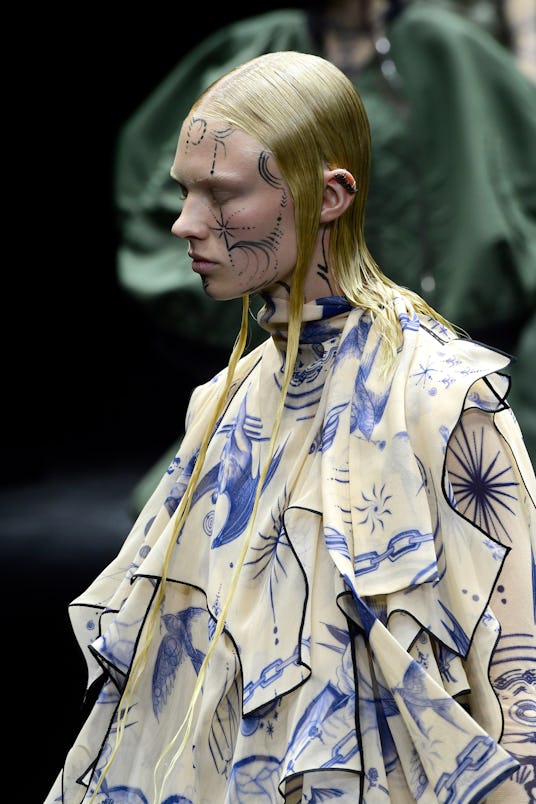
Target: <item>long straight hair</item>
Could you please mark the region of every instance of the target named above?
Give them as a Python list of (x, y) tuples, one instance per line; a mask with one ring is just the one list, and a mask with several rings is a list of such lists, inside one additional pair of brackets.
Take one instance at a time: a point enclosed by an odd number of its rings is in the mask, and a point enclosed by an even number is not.
[[(271, 152), (281, 171), (294, 203), (297, 246), (297, 260), (290, 287), (288, 339), (282, 386), (266, 460), (260, 470), (253, 510), (242, 539), (241, 549), (212, 639), (199, 672), (186, 716), (173, 738), (163, 751), (155, 768), (155, 802), (186, 745), (208, 664), (223, 629), (250, 543), (261, 493), (276, 444), (287, 392), (294, 370), (302, 321), (304, 285), (318, 233), (323, 194), (323, 173), (324, 169), (345, 168), (356, 178), (357, 192), (347, 210), (331, 224), (328, 257), (329, 270), (351, 304), (364, 309), (380, 324), (382, 334), (383, 364), (385, 368), (393, 364), (401, 337), (400, 324), (390, 301), (394, 291), (403, 296), (416, 311), (436, 317), (448, 327), (452, 327), (416, 294), (398, 286), (384, 275), (369, 252), (364, 235), (365, 208), (368, 190), (371, 152), (370, 128), (361, 98), (350, 80), (333, 64), (316, 55), (287, 51), (264, 54), (232, 70), (209, 86), (193, 105), (187, 118), (200, 113), (238, 127), (261, 143)], [(192, 475), (175, 514), (174, 526), (163, 562), (162, 575), (140, 645), (125, 685), (118, 710), (115, 746), (93, 793), (93, 801), (109, 767), (114, 761), (126, 727), (129, 708), (137, 685), (146, 667), (150, 644), (156, 632), (160, 607), (164, 599), (167, 574), (177, 535), (186, 523), (196, 485), (200, 477), (211, 437), (224, 410), (237, 365), (247, 343), (249, 298), (243, 297), (242, 323), (231, 354), (224, 386), (211, 414)], [(167, 768), (158, 778), (163, 761), (172, 752)]]

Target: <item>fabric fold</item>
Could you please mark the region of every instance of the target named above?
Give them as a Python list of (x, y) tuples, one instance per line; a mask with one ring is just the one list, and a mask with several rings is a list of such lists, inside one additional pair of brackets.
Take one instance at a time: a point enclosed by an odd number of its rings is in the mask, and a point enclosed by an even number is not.
[[(224, 629), (208, 661), (187, 744), (169, 778), (162, 801), (220, 802), (298, 800), (318, 789), (361, 802), (476, 802), (512, 774), (521, 773), (531, 758), (500, 745), (506, 733), (498, 697), (510, 694), (516, 719), (505, 725), (510, 749), (516, 732), (527, 734), (536, 705), (528, 667), (536, 650), (533, 623), (515, 651), (516, 671), (526, 682), (512, 689), (513, 669), (504, 674), (498, 654), (505, 640), (519, 640), (504, 618), (515, 574), (530, 567), (535, 555), (515, 534), (534, 531), (535, 476), (525, 458), (519, 430), (506, 400), (509, 380), (498, 373), (510, 362), (506, 355), (450, 335), (436, 322), (416, 315), (393, 296), (404, 338), (390, 375), (380, 379), (380, 326), (343, 299), (325, 299), (306, 306), (300, 349), (274, 451), (271, 455), (248, 550), (227, 613)], [(63, 802), (86, 801), (100, 779), (99, 804), (120, 790), (133, 801), (154, 801), (154, 770), (164, 750), (175, 741), (236, 571), (261, 469), (265, 465), (284, 360), (286, 307), (261, 310), (260, 321), (272, 336), (240, 362), (226, 408), (213, 433), (186, 524), (176, 533), (176, 513), (195, 463), (212, 404), (224, 382), (226, 369), (194, 392), (187, 417), (189, 425), (182, 445), (116, 558), (70, 608), (73, 626), (88, 663), (88, 684), (104, 676), (102, 691), (67, 759), (61, 779)], [(143, 650), (143, 669), (128, 705), (124, 734), (115, 760), (101, 780), (115, 745), (120, 694)], [(153, 611), (166, 551), (174, 543), (159, 611)]]

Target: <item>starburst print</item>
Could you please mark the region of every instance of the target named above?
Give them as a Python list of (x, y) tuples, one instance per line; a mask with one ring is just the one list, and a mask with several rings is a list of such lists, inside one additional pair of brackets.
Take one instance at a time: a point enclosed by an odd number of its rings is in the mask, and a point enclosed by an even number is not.
[(361, 496), (366, 505), (362, 506), (355, 506), (356, 510), (364, 514), (363, 519), (357, 524), (365, 524), (369, 523), (371, 528), (371, 533), (375, 531), (377, 525), (384, 529), (383, 517), (392, 513), (386, 506), (392, 495), (385, 494), (385, 484), (377, 493), (375, 484), (369, 496), (362, 492)]
[(487, 534), (498, 537), (502, 533), (511, 541), (504, 519), (515, 514), (511, 504), (518, 499), (514, 491), (518, 484), (512, 477), (512, 466), (501, 450), (499, 444), (489, 443), (490, 431), (481, 426), (469, 429), (461, 423), (449, 447), (449, 476), (459, 512), (471, 521)]

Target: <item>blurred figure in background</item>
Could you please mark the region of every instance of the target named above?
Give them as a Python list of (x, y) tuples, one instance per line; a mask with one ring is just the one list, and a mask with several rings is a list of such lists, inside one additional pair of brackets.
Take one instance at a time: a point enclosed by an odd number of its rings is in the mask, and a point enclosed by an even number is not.
[[(520, 68), (513, 50), (499, 40), (516, 36), (502, 7), (478, 25), (477, 3), (467, 2), (449, 8), (440, 1), (403, 5), (396, 0), (341, 0), (310, 5), (307, 9), (281, 9), (242, 20), (218, 30), (186, 55), (124, 126), (117, 145), (116, 196), (120, 240), (118, 267), (121, 286), (145, 306), (169, 377), (177, 376), (177, 434), (181, 430), (184, 408), (192, 388), (223, 362), (240, 323), (241, 301), (221, 306), (204, 296), (187, 256), (187, 247), (169, 236), (178, 203), (177, 189), (168, 172), (174, 155), (177, 125), (201, 90), (230, 68), (256, 55), (276, 50), (295, 50), (325, 56), (350, 77), (361, 95), (371, 123), (373, 152), (371, 183), (366, 214), (366, 238), (374, 258), (397, 283), (416, 291), (448, 318), (462, 325), (472, 337), (516, 355), (512, 400), (533, 461), (536, 457), (536, 383), (523, 366), (536, 366), (536, 85)], [(136, 510), (158, 480), (176, 449), (176, 442), (140, 483), (133, 496)]]
[(536, 84), (536, 4), (531, 0), (506, 0), (505, 7), (506, 24), (510, 34), (510, 45), (518, 62), (520, 69)]
[(536, 4), (531, 0), (408, 0), (408, 2), (428, 2), (432, 5), (439, 5), (461, 14), (487, 31), (506, 48), (511, 51), (517, 62), (519, 69), (529, 77), (532, 81), (536, 82)]
[[(527, 804), (534, 801), (535, 626), (534, 590), (536, 478), (508, 399), (507, 355), (463, 337), (416, 293), (392, 283), (370, 255), (363, 233), (372, 145), (366, 112), (352, 82), (326, 58), (292, 51), (262, 54), (227, 74), (201, 94), (183, 122), (171, 171), (183, 204), (171, 232), (188, 243), (192, 269), (208, 295), (222, 307), (240, 298), (244, 315), (227, 365), (193, 392), (186, 416), (187, 429), (176, 456), (113, 559), (69, 606), (71, 624), (87, 664), (88, 688), (96, 697), (44, 804), (309, 804), (313, 802)], [(260, 345), (246, 354), (251, 296), (263, 304), (256, 323), (267, 333)], [(61, 700), (65, 665), (59, 658), (52, 693)], [(176, 414), (163, 399), (161, 415)], [(53, 662), (59, 654), (53, 643), (47, 652)]]
[(533, 0), (472, 0), (458, 0), (461, 4), (461, 10), (466, 12), (470, 18), (490, 31), (503, 45), (511, 50), (521, 71), (536, 84), (536, 5)]

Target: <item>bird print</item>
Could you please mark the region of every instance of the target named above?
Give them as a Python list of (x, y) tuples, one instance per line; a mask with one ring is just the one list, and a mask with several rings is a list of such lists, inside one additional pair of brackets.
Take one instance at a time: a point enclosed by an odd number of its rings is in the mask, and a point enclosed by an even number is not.
[(450, 696), (438, 698), (431, 698), (426, 687), (424, 670), (415, 660), (408, 665), (403, 677), (403, 683), (401, 687), (395, 687), (393, 691), (401, 697), (408, 711), (422, 734), (427, 737), (429, 732), (424, 723), (422, 716), (425, 712), (431, 710), (448, 722), (459, 729), (463, 730), (449, 712), (451, 708), (456, 706), (455, 702)]
[(167, 631), (163, 638), (159, 647), (152, 678), (152, 690), (153, 710), (157, 719), (164, 709), (169, 696), (173, 690), (176, 673), (179, 667), (185, 659), (189, 657), (197, 676), (205, 655), (202, 651), (194, 647), (192, 639), (192, 624), (194, 619), (207, 612), (201, 607), (189, 607), (174, 614), (163, 614), (162, 620)]

